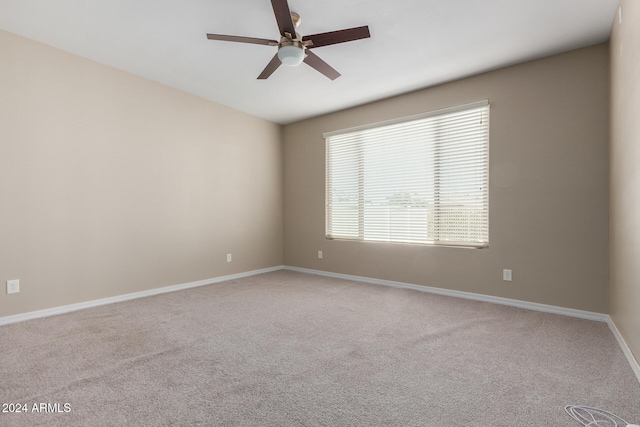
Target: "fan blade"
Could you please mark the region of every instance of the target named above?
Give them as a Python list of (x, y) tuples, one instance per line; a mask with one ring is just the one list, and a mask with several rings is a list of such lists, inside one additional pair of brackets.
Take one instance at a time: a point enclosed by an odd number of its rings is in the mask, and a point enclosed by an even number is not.
[(307, 55), (303, 62), (307, 63), (310, 66), (326, 76), (327, 77), (332, 80), (334, 80), (339, 77), (341, 74), (312, 52), (310, 51), (305, 52)]
[(281, 64), (281, 62), (277, 54), (276, 54), (262, 72), (258, 77), (257, 79), (267, 79)]
[(271, 0), (272, 5), (277, 23), (279, 28), (280, 33), (283, 37), (287, 32), (294, 38), (296, 37), (296, 33), (287, 0)]
[(225, 35), (213, 34), (207, 34), (207, 38), (210, 40), (229, 41), (234, 42), (238, 42), (256, 44), (275, 46), (278, 46), (278, 41), (265, 39), (248, 37), (238, 36)]
[(362, 26), (353, 28), (305, 36), (301, 39), (304, 41), (312, 41), (312, 44), (307, 46), (308, 49), (351, 41), (362, 39), (371, 37), (368, 26)]

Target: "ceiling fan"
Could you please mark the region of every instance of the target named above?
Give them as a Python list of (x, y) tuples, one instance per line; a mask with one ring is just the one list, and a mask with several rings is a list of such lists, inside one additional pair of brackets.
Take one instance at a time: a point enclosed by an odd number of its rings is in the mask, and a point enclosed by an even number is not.
[(296, 66), (304, 62), (333, 81), (341, 74), (329, 65), (310, 50), (319, 47), (362, 39), (371, 37), (368, 26), (364, 26), (316, 34), (302, 37), (294, 30), (300, 24), (300, 15), (290, 12), (287, 0), (271, 0), (272, 5), (281, 36), (279, 41), (267, 39), (249, 37), (213, 34), (207, 34), (208, 39), (213, 40), (237, 42), (275, 46), (279, 47), (277, 53), (258, 77), (258, 79), (266, 79), (282, 64), (290, 66)]

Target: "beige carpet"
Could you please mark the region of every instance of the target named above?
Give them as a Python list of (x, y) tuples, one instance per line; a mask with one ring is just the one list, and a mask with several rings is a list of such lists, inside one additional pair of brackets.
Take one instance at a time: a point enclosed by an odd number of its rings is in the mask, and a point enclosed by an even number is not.
[[(286, 271), (277, 272), (0, 327), (0, 403), (27, 404), (27, 413), (0, 413), (0, 425), (7, 426), (383, 426), (580, 426), (563, 411), (566, 404), (592, 405), (612, 412), (631, 422), (640, 422), (640, 386), (606, 324), (491, 304)], [(33, 412), (33, 405), (42, 403), (52, 412)]]

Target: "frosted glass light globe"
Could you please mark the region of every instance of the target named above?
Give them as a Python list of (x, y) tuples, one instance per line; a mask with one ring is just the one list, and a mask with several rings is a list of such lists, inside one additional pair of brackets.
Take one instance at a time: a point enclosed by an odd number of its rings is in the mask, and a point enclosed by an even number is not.
[(304, 52), (302, 48), (295, 46), (291, 45), (287, 45), (279, 48), (278, 53), (278, 57), (283, 64), (289, 66), (296, 66), (302, 63), (304, 59)]

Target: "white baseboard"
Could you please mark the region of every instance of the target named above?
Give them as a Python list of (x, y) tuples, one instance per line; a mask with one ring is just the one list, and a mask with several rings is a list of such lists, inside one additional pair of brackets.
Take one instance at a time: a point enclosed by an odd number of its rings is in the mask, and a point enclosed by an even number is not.
[[(416, 290), (423, 292), (468, 299), (505, 305), (597, 321), (607, 322), (615, 328), (608, 315), (604, 314), (554, 306), (486, 295), (419, 285), (338, 273), (282, 265), (273, 267), (245, 272), (192, 282), (121, 295), (107, 298), (89, 301), (9, 316), (0, 317), (0, 326), (38, 318), (61, 314), (98, 306), (192, 288), (256, 275), (284, 269), (299, 272), (362, 282), (379, 285)], [(621, 339), (617, 329), (613, 329), (617, 339)]]
[(631, 351), (623, 337), (617, 328), (613, 321), (609, 316), (608, 321), (608, 325), (616, 339), (631, 367), (635, 375), (640, 383), (640, 364)]
[(523, 301), (479, 294), (432, 287), (379, 279), (287, 266), (276, 266), (268, 268), (229, 275), (154, 289), (101, 299), (9, 316), (0, 317), (0, 326), (50, 316), (67, 313), (93, 307), (193, 288), (285, 269), (286, 270), (318, 275), (399, 288), (410, 289), (430, 293), (504, 305), (597, 321), (607, 322), (639, 382), (640, 380), (640, 366), (614, 323), (608, 315), (604, 314)]
[(0, 326), (44, 317), (67, 313), (88, 308), (130, 300), (140, 298), (202, 286), (228, 281), (274, 271), (281, 270), (284, 266), (276, 266), (268, 268), (229, 275), (187, 283), (152, 289), (144, 291), (132, 293), (101, 299), (35, 311), (10, 316), (0, 317)]
[(609, 317), (607, 314), (586, 311), (530, 302), (460, 291), (446, 289), (372, 278), (350, 275), (296, 267), (284, 266), (284, 269), (299, 272), (362, 282), (379, 285), (415, 290), (423, 292), (493, 303), (527, 309), (537, 311), (545, 312), (596, 321), (607, 322)]

